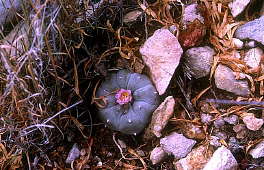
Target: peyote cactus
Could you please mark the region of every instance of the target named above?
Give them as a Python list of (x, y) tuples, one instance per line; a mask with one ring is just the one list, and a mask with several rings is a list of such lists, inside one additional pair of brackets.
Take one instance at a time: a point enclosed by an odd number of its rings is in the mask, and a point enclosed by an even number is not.
[(126, 134), (133, 134), (135, 135), (139, 133), (145, 128), (148, 123), (152, 113), (157, 107), (159, 103), (159, 96), (155, 88), (152, 83), (147, 76), (140, 74), (131, 72), (127, 70), (121, 70), (116, 73), (113, 73), (109, 76), (105, 80), (98, 89), (96, 95), (97, 98), (104, 98), (106, 102), (104, 107), (99, 107), (99, 115), (102, 121), (109, 127), (114, 130), (119, 131)]

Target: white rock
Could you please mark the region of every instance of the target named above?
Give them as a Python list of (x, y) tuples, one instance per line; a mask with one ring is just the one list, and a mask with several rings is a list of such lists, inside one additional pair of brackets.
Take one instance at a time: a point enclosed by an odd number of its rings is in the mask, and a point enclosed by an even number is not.
[(253, 148), (255, 149), (251, 149), (249, 152), (249, 153), (252, 157), (256, 159), (259, 158), (264, 157), (264, 141), (263, 141), (259, 143)]
[(211, 157), (213, 153), (211, 149), (205, 146), (202, 145), (194, 149), (184, 158), (183, 158), (176, 162), (174, 162), (175, 169), (180, 170), (199, 170), (203, 168), (204, 166), (208, 161)]
[(223, 147), (219, 147), (214, 153), (212, 157), (209, 161), (205, 166), (203, 169), (204, 170), (236, 170), (238, 167), (237, 161), (236, 160), (230, 151), (226, 147), (222, 146)]
[(158, 147), (154, 148), (151, 152), (150, 157), (150, 161), (151, 159), (152, 164), (157, 164), (161, 162), (163, 160), (168, 156), (166, 152), (161, 148), (163, 147)]
[(235, 38), (233, 38), (233, 42), (236, 48), (239, 49), (243, 48), (244, 43), (242, 43), (244, 42), (239, 39)]
[(174, 132), (170, 134), (170, 135), (163, 138), (160, 141), (161, 146), (165, 152), (169, 154), (173, 154), (175, 158), (175, 159), (179, 159), (184, 157), (191, 151), (193, 147), (196, 143), (196, 141), (191, 139), (189, 139), (185, 137), (181, 134), (179, 134), (175, 132)]
[(259, 118), (256, 118), (254, 114), (252, 113), (247, 113), (242, 115), (243, 119), (243, 121), (248, 129), (254, 131), (255, 131), (259, 130), (262, 126), (264, 122), (263, 119)]
[(250, 94), (250, 90), (248, 84), (249, 83), (245, 80), (237, 80), (236, 81), (235, 74), (230, 68), (225, 66), (221, 64), (219, 64), (216, 69), (215, 72), (214, 79), (215, 77), (215, 83), (217, 87), (217, 88), (231, 92), (237, 95), (246, 96), (247, 96)]
[(251, 1), (249, 0), (234, 0), (228, 4), (229, 7), (233, 16), (233, 17), (237, 17), (242, 11), (243, 13), (243, 11), (249, 3)]
[(193, 3), (193, 4), (188, 5), (185, 7), (182, 20), (184, 27), (186, 27), (186, 25), (192, 22), (196, 19), (197, 19), (203, 23), (204, 23), (204, 19), (201, 15), (197, 9), (198, 4), (197, 3)]
[(249, 67), (253, 68), (257, 68), (259, 65), (260, 64), (263, 53), (262, 49), (257, 47), (258, 48), (253, 48), (246, 52), (245, 54), (244, 61)]
[(187, 50), (184, 55), (185, 60), (184, 61), (186, 62), (184, 62), (187, 69), (185, 71), (191, 75), (195, 78), (200, 78), (209, 75), (212, 63), (213, 63), (213, 57), (215, 53), (214, 49), (211, 48), (207, 46), (203, 47), (195, 47)]
[(152, 116), (152, 119), (150, 124), (146, 130), (144, 136), (145, 139), (150, 139), (153, 135), (151, 134), (154, 134), (158, 138), (162, 136), (161, 132), (167, 124), (174, 112), (175, 101), (173, 97), (172, 96), (168, 96), (160, 105), (154, 112)]
[(142, 54), (143, 58), (143, 59), (146, 64), (150, 69), (150, 75), (160, 95), (164, 94), (176, 69), (179, 64), (180, 59), (183, 52), (183, 51), (178, 41), (178, 40), (169, 30), (165, 29), (160, 29), (155, 31), (153, 35), (147, 39), (147, 40), (144, 44), (140, 49), (140, 53)]
[(78, 158), (79, 158), (80, 154), (80, 151), (77, 144), (75, 143), (72, 147), (69, 153), (68, 154), (67, 158), (65, 162), (68, 164), (70, 164), (70, 163)]

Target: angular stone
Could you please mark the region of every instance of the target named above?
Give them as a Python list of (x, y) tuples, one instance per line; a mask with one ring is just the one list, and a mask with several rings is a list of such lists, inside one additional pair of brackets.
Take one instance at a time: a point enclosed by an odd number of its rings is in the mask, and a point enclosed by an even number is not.
[(263, 141), (259, 143), (253, 148), (255, 149), (251, 149), (249, 152), (249, 153), (252, 157), (256, 159), (259, 158), (264, 157), (264, 141)]
[(193, 147), (196, 143), (196, 141), (191, 139), (189, 139), (185, 137), (181, 134), (179, 134), (175, 132), (174, 132), (170, 134), (170, 135), (163, 138), (160, 141), (161, 146), (165, 152), (169, 154), (173, 154), (175, 158), (175, 159), (179, 159), (184, 157), (191, 151)]
[(152, 116), (152, 119), (150, 124), (146, 130), (144, 136), (145, 139), (149, 139), (155, 135), (158, 138), (162, 136), (161, 132), (167, 124), (174, 112), (175, 101), (173, 97), (172, 96), (168, 96), (160, 105), (154, 112)]
[(215, 51), (211, 48), (207, 46), (203, 47), (195, 47), (187, 50), (184, 56), (185, 60), (185, 62), (184, 62), (187, 69), (185, 71), (195, 78), (200, 78), (209, 75), (210, 71), (213, 61), (213, 57), (215, 53)]
[(198, 170), (202, 169), (211, 157), (213, 154), (212, 149), (209, 147), (207, 147), (202, 145), (194, 149), (184, 158), (179, 160), (180, 161), (174, 162), (175, 169), (180, 170)]
[(259, 42), (263, 44), (264, 46), (264, 16), (263, 16), (259, 18), (249, 22), (239, 27), (238, 28), (235, 33), (235, 37), (241, 39), (251, 39)]
[(215, 76), (214, 74), (215, 82), (217, 88), (231, 92), (237, 95), (246, 96), (247, 96), (250, 94), (250, 90), (248, 86), (248, 82), (245, 80), (236, 80), (235, 78), (235, 74), (230, 68), (221, 64), (219, 65), (218, 65), (215, 71)]
[(258, 48), (253, 48), (246, 52), (245, 55), (244, 60), (247, 65), (252, 68), (257, 68), (259, 65), (261, 61), (261, 59), (263, 55), (263, 51), (262, 49), (257, 47)]
[(169, 30), (165, 29), (157, 29), (151, 37), (150, 36), (141, 48), (140, 47), (140, 52), (142, 55), (144, 61), (149, 68), (150, 70), (150, 75), (160, 95), (164, 94), (176, 69), (179, 64), (180, 59), (183, 52), (183, 51), (178, 41), (178, 40)]
[(230, 2), (228, 5), (229, 9), (230, 7), (231, 13), (233, 16), (233, 17), (237, 17), (242, 11), (243, 13), (243, 11), (249, 3), (251, 1), (249, 0), (233, 0), (233, 2)]
[(215, 151), (213, 155), (209, 161), (205, 166), (203, 169), (204, 170), (237, 170), (238, 166), (238, 164), (236, 160), (230, 151), (225, 146), (221, 146), (223, 147), (220, 147)]

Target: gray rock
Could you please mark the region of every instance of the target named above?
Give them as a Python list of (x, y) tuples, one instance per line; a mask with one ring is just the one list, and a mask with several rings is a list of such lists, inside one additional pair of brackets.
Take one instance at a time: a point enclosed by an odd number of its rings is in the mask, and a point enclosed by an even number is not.
[(191, 151), (193, 147), (196, 143), (196, 141), (191, 139), (189, 139), (185, 137), (181, 134), (179, 134), (175, 132), (174, 132), (168, 136), (165, 137), (160, 140), (161, 147), (162, 147), (165, 152), (169, 154), (173, 154), (175, 158), (175, 159), (179, 159), (184, 157)]
[(238, 123), (238, 116), (236, 115), (231, 115), (229, 116), (224, 118), (224, 121), (228, 123), (229, 124), (234, 125)]
[(150, 157), (150, 161), (151, 159), (152, 164), (157, 164), (161, 162), (163, 160), (168, 156), (166, 152), (164, 151), (162, 147), (158, 147), (154, 148), (151, 152)]
[(78, 158), (79, 158), (80, 154), (80, 151), (77, 144), (75, 143), (72, 147), (69, 153), (68, 154), (67, 158), (65, 162), (68, 164), (70, 164), (70, 163)]
[(248, 84), (249, 83), (245, 80), (237, 80), (236, 81), (235, 74), (230, 68), (221, 64), (219, 65), (218, 65), (215, 71), (215, 76), (214, 74), (215, 82), (217, 88), (231, 92), (237, 95), (246, 96), (247, 96), (250, 94), (250, 90)]
[(238, 164), (236, 160), (230, 151), (226, 147), (222, 146), (223, 147), (218, 148), (214, 153), (212, 157), (209, 161), (205, 166), (203, 169), (204, 170), (236, 170), (238, 168)]
[(249, 154), (254, 158), (257, 159), (255, 158), (259, 158), (264, 157), (264, 141), (263, 141), (259, 143), (255, 146), (255, 148), (250, 150)]
[(215, 53), (215, 51), (211, 48), (207, 46), (203, 47), (195, 47), (187, 50), (185, 54), (185, 64), (187, 73), (194, 77), (195, 78), (200, 78), (209, 75), (211, 67), (213, 61), (213, 57)]
[(249, 67), (253, 68), (257, 68), (259, 65), (260, 64), (263, 53), (262, 49), (260, 48), (253, 48), (251, 49), (245, 53), (244, 61)]
[(264, 16), (263, 16), (259, 18), (249, 22), (239, 27), (238, 28), (235, 33), (235, 37), (241, 39), (251, 39), (259, 42), (263, 44), (264, 46)]
[(230, 9), (233, 16), (233, 17), (237, 17), (242, 11), (243, 13), (243, 11), (249, 3), (251, 1), (249, 0), (234, 0), (228, 4), (228, 6)]
[(204, 19), (201, 15), (197, 9), (198, 4), (197, 3), (193, 3), (193, 4), (188, 5), (185, 7), (183, 17), (182, 22), (184, 26), (184, 27), (188, 24), (192, 22), (196, 19), (197, 19), (203, 23), (204, 23)]

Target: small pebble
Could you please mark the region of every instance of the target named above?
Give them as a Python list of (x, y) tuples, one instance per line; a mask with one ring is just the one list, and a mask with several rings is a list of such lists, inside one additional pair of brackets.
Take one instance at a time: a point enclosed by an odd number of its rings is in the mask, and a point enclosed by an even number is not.
[(253, 48), (249, 50), (245, 53), (245, 55), (244, 60), (247, 65), (252, 68), (257, 68), (260, 64), (263, 54), (263, 50), (260, 48)]
[(214, 133), (214, 136), (216, 136), (220, 139), (225, 140), (227, 139), (227, 134), (224, 132), (219, 131), (219, 132)]
[(220, 144), (219, 139), (220, 141), (219, 137), (215, 136), (211, 136), (210, 139), (210, 145), (217, 147), (221, 146), (221, 142)]
[(193, 147), (196, 143), (196, 141), (191, 139), (186, 138), (186, 137), (181, 134), (179, 134), (175, 132), (174, 132), (170, 134), (170, 135), (163, 138), (160, 141), (161, 146), (166, 153), (174, 155), (175, 159), (179, 159), (184, 157), (191, 151)]
[(247, 134), (247, 130), (245, 125), (243, 124), (239, 124), (234, 126), (233, 125), (233, 129), (236, 133), (236, 138), (241, 139), (245, 138)]
[(225, 90), (229, 92), (233, 93), (240, 96), (246, 96), (250, 95), (250, 89), (247, 80), (238, 80), (236, 76), (237, 74), (230, 68), (224, 65), (220, 64), (219, 64), (216, 69), (215, 71), (215, 75), (214, 75), (216, 87), (220, 89)]
[(253, 131), (257, 131), (258, 130), (262, 127), (263, 123), (264, 123), (262, 118), (256, 118), (254, 114), (252, 113), (248, 113), (244, 115), (243, 116), (243, 121), (248, 129)]
[(67, 158), (65, 162), (68, 164), (69, 164), (73, 161), (80, 157), (80, 151), (77, 144), (75, 143), (72, 147), (69, 153), (68, 154)]
[(223, 118), (221, 117), (220, 117), (214, 121), (214, 125), (216, 128), (220, 128), (225, 125), (225, 122)]
[(101, 158), (100, 158), (97, 156), (94, 157), (95, 161), (97, 161), (97, 166), (101, 167), (103, 164)]
[(238, 123), (238, 116), (236, 115), (231, 115), (229, 116), (224, 118), (224, 121), (231, 125), (234, 125)]
[(208, 125), (211, 124), (212, 116), (210, 114), (206, 114), (202, 113), (201, 116), (201, 122)]
[(264, 141), (263, 141), (259, 143), (253, 148), (255, 149), (250, 150), (249, 154), (254, 158), (256, 159), (259, 158), (264, 157)]

